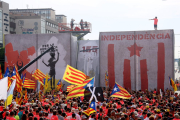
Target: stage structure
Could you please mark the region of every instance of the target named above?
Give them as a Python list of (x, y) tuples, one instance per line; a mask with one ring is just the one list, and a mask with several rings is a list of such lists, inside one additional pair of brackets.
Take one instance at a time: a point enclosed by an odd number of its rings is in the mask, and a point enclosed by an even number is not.
[(150, 31), (138, 31), (116, 32), (100, 32), (99, 42), (100, 48), (100, 86), (106, 86), (104, 81), (105, 77), (105, 72), (108, 71), (109, 75), (109, 86), (112, 88), (115, 83), (116, 82), (127, 89), (138, 90), (149, 90), (154, 88), (159, 89), (165, 90), (166, 88), (170, 88), (168, 75), (174, 78), (174, 30), (154, 30)]

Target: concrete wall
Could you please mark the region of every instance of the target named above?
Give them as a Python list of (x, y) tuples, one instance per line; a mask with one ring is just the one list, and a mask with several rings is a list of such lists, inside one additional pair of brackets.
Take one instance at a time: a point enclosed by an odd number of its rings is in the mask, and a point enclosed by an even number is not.
[[(16, 65), (20, 66), (19, 68), (25, 65), (31, 61), (50, 47), (54, 45), (55, 50), (54, 54), (56, 55), (53, 58), (51, 55), (52, 52), (47, 53), (42, 57), (35, 63), (26, 69), (28, 73), (27, 79), (28, 78), (33, 80), (32, 75), (36, 69), (37, 68), (41, 70), (44, 74), (48, 73), (50, 75), (54, 74), (56, 79), (55, 84), (56, 85), (59, 79), (62, 79), (65, 69), (67, 64), (71, 65), (71, 51), (77, 51), (72, 49), (77, 49), (75, 46), (71, 48), (71, 41), (75, 41), (77, 39), (71, 40), (72, 38), (70, 33), (61, 33), (59, 34), (41, 34), (21, 35), (6, 35), (5, 38), (5, 49), (6, 53), (5, 54), (6, 60), (5, 65), (8, 66), (12, 66)], [(66, 87), (66, 82), (62, 80)], [(46, 64), (48, 65), (46, 67), (45, 63)], [(58, 58), (58, 54), (59, 52), (59, 56)], [(54, 71), (51, 70), (54, 69)], [(50, 87), (51, 89), (51, 84)]]
[(109, 75), (109, 87), (113, 87), (114, 83), (116, 82), (122, 86), (129, 89), (138, 90), (153, 89), (155, 88), (160, 89), (173, 88), (169, 86), (169, 81), (168, 74), (174, 79), (174, 34), (173, 30), (154, 30), (152, 31), (147, 31), (113, 32), (101, 32), (100, 35), (100, 85), (105, 87), (105, 72), (108, 71)]
[(77, 69), (81, 70), (82, 71), (87, 75), (91, 77), (95, 77), (95, 86), (99, 86), (99, 49), (87, 51), (81, 52), (80, 51), (88, 49), (97, 48), (99, 48), (99, 40), (82, 40), (78, 42), (79, 46), (78, 50), (78, 54)]

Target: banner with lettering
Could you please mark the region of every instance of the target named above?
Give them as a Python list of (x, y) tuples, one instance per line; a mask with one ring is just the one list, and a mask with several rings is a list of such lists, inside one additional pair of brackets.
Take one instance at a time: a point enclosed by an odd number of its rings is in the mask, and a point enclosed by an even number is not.
[(94, 77), (95, 75), (95, 86), (99, 86), (99, 41), (97, 40), (87, 40), (83, 41), (79, 41), (78, 59), (77, 65), (77, 69), (82, 71), (87, 75), (91, 77)]
[(101, 32), (100, 35), (100, 41), (99, 39), (100, 45), (100, 86), (105, 86), (104, 77), (104, 73), (108, 70), (109, 80), (109, 86), (112, 88), (115, 82), (128, 89), (137, 90), (155, 89), (154, 88), (163, 90), (167, 88), (170, 88), (169, 84), (168, 75), (174, 77), (174, 72), (173, 74), (174, 68), (174, 30), (153, 30), (151, 31), (140, 31), (118, 32)]

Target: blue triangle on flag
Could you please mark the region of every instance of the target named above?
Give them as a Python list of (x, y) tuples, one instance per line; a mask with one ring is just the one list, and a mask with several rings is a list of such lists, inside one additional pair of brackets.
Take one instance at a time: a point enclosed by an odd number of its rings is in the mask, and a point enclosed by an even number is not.
[(94, 78), (93, 76), (92, 80), (83, 87), (84, 88), (86, 89), (88, 87), (89, 88), (90, 87), (94, 87)]
[(117, 92), (120, 92), (120, 90), (116, 83), (115, 84), (113, 90), (111, 94), (112, 95)]

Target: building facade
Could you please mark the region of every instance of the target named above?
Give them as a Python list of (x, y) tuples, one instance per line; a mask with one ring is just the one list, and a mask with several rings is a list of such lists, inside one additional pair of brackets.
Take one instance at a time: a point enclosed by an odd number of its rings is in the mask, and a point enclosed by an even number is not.
[(67, 17), (64, 15), (56, 15), (55, 18), (56, 18), (56, 22), (61, 23), (67, 23)]
[(9, 30), (9, 25), (10, 27), (9, 22), (9, 4), (2, 1), (0, 1), (0, 40), (1, 46), (3, 42), (3, 38), (4, 34), (9, 34), (10, 33)]
[(45, 17), (45, 18), (55, 20), (55, 10), (54, 10), (51, 8), (44, 8), (40, 9), (10, 9), (9, 11), (12, 13), (21, 13), (19, 14), (24, 13), (36, 13), (34, 14), (39, 15)]
[(58, 33), (58, 24), (57, 22), (46, 18), (42, 16), (16, 16), (18, 15), (14, 16), (10, 15), (10, 20), (11, 25), (15, 24), (15, 28), (14, 26), (10, 26), (11, 32), (11, 34), (36, 34), (53, 33)]

